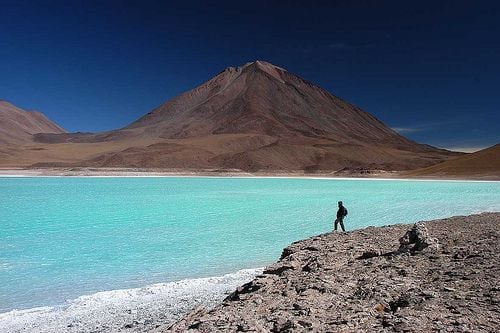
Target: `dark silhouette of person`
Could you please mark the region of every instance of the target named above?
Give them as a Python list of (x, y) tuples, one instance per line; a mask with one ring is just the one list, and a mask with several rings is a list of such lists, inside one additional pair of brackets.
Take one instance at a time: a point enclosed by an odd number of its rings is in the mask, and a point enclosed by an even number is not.
[(343, 232), (345, 232), (344, 224), (343, 223), (343, 219), (347, 216), (348, 212), (346, 208), (343, 205), (342, 201), (339, 201), (338, 204), (338, 208), (339, 206), (337, 213), (337, 217), (334, 224), (334, 231), (336, 231), (338, 226), (339, 223), (341, 227)]

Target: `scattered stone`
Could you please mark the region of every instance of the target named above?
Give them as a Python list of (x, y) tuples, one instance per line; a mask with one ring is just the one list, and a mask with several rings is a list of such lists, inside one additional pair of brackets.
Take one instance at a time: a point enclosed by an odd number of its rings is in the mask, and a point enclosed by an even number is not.
[(280, 319), (276, 321), (275, 320), (273, 327), (272, 332), (291, 332), (294, 327), (295, 326), (293, 322), (289, 320)]
[(389, 303), (390, 311), (394, 313), (398, 311), (402, 308), (407, 307), (410, 305), (409, 298), (407, 295), (401, 295), (400, 297), (393, 301), (390, 301)]
[(294, 243), (284, 249), (280, 260), (267, 268), (261, 276), (239, 288), (228, 297), (227, 301), (210, 311), (194, 311), (165, 332), (344, 332), (497, 332), (500, 325), (500, 213), (487, 213), (465, 217), (458, 217), (412, 225), (396, 225), (377, 228), (371, 227), (347, 233), (329, 233)]
[(410, 230), (406, 232), (404, 236), (399, 239), (400, 247), (398, 251), (400, 253), (404, 253), (409, 252), (413, 253), (418, 251), (422, 251), (430, 246), (432, 250), (437, 251), (439, 247), (437, 239), (429, 237), (429, 233), (425, 224), (423, 223), (416, 223)]
[(250, 282), (249, 282), (240, 287), (237, 288), (237, 290), (230, 294), (225, 300), (226, 301), (236, 301), (241, 300), (241, 296), (245, 294), (251, 293), (258, 290), (260, 286), (255, 280)]
[(264, 272), (266, 274), (282, 275), (284, 271), (296, 269), (295, 268), (295, 266), (291, 265), (284, 264), (282, 265), (274, 265), (267, 268), (266, 269)]
[(381, 255), (381, 252), (378, 250), (370, 250), (363, 252), (363, 254), (356, 258), (361, 260), (364, 259), (369, 259), (375, 257), (377, 257)]

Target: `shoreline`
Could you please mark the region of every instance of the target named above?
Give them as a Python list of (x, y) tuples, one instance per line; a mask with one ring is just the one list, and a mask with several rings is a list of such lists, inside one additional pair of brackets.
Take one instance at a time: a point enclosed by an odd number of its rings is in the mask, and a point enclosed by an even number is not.
[(495, 332), (500, 326), (500, 267), (498, 259), (500, 248), (500, 212), (454, 217), (417, 223), (413, 225), (399, 224), (381, 227), (369, 227), (345, 233), (328, 233), (295, 242), (285, 248), (279, 261), (267, 267), (262, 274), (239, 288), (213, 309), (197, 308), (173, 325), (156, 328), (150, 333), (185, 332), (290, 332), (301, 331), (324, 332), (424, 332), (435, 331), (458, 332)]
[(0, 168), (0, 177), (10, 178), (21, 177), (78, 177), (101, 178), (118, 178), (163, 177), (167, 178), (171, 177), (188, 178), (258, 178), (323, 179), (350, 180), (380, 180), (387, 181), (391, 180), (408, 181), (462, 181), (485, 182), (496, 182), (500, 181), (500, 176), (456, 177), (457, 176), (409, 177), (401, 172), (375, 172), (371, 174), (363, 174), (353, 173), (349, 175), (344, 174), (324, 173), (284, 172), (247, 172), (231, 170), (224, 171), (218, 170), (183, 170), (173, 169), (166, 170), (131, 168)]
[(20, 310), (16, 309), (0, 313), (0, 331), (14, 333), (29, 333), (75, 332), (81, 333), (101, 331), (142, 333), (147, 332), (161, 325), (169, 325), (181, 318), (195, 307), (202, 306), (210, 308), (216, 306), (229, 294), (239, 286), (250, 281), (256, 276), (262, 273), (263, 268), (249, 268), (218, 276), (186, 279), (171, 282), (157, 283), (135, 288), (110, 290), (83, 295), (54, 306), (42, 306)]
[[(418, 279), (410, 283), (403, 281), (406, 277), (415, 275), (412, 269), (419, 269), (418, 265), (396, 262), (402, 258), (388, 260), (385, 254), (397, 248), (398, 238), (413, 225), (400, 223), (379, 227), (367, 227), (344, 233), (329, 232), (294, 242), (284, 249), (281, 259), (264, 268), (246, 269), (216, 277), (190, 279), (149, 285), (137, 288), (105, 291), (79, 297), (58, 306), (16, 310), (0, 313), (0, 330), (15, 333), (47, 333), (57, 331), (88, 333), (98, 331), (143, 333), (184, 332), (233, 332), (236, 324), (248, 328), (263, 327), (267, 324), (258, 321), (267, 320), (277, 327), (307, 322), (316, 327), (315, 317), (311, 318), (310, 313), (317, 314), (319, 310), (305, 312), (305, 302), (311, 309), (315, 306), (327, 308), (344, 300), (340, 299), (323, 305), (320, 300), (326, 289), (349, 299), (351, 291), (346, 292), (341, 288), (359, 288), (359, 283), (371, 283), (376, 285), (373, 290), (384, 289), (378, 284), (385, 283), (383, 288), (391, 288), (404, 282), (403, 295), (417, 285), (417, 291), (433, 295), (430, 300), (442, 299), (443, 289), (445, 296), (459, 289), (455, 285), (438, 290), (428, 291), (433, 286), (422, 282)], [(495, 233), (497, 238), (500, 224), (500, 213), (482, 213), (468, 216), (458, 216), (423, 222), (429, 229), (429, 237), (437, 237), (441, 254), (423, 252), (424, 260), (433, 263), (439, 255), (454, 258), (465, 250), (477, 261), (479, 253), (474, 244), (481, 244)], [(345, 318), (335, 322), (338, 328), (363, 332), (371, 330), (361, 326), (351, 326), (350, 319), (346, 319), (362, 300), (352, 305), (341, 305), (343, 310), (337, 313)], [(375, 322), (382, 319), (387, 322), (401, 319), (392, 313), (372, 309), (354, 310)], [(278, 305), (280, 313), (277, 317), (287, 318), (282, 322), (261, 314), (252, 318), (252, 310), (265, 311), (273, 306), (267, 297), (287, 303)], [(403, 269), (410, 272), (389, 279), (379, 277), (382, 271), (393, 270), (386, 265), (394, 265), (397, 272)], [(389, 308), (390, 300), (397, 296), (386, 294), (370, 302)], [(472, 231), (478, 234), (467, 240), (467, 251), (457, 240)], [(346, 276), (346, 267), (354, 281), (342, 282), (340, 286), (329, 288), (328, 283), (341, 282)], [(280, 289), (297, 283), (293, 290), (305, 288), (295, 300), (293, 292)], [(355, 267), (358, 262), (368, 269), (378, 265), (384, 269), (368, 272)], [(334, 267), (328, 268), (323, 259), (329, 256), (335, 257)], [(293, 321), (290, 317), (298, 314), (310, 321)], [(493, 284), (500, 283), (497, 276), (487, 282)], [(498, 268), (498, 264), (494, 262), (491, 270), (492, 275)], [(226, 320), (226, 326), (218, 326), (221, 320)], [(454, 245), (449, 249), (445, 248), (451, 240)], [(417, 253), (407, 258), (418, 258), (421, 254)], [(396, 326), (397, 322), (387, 326), (390, 330)], [(326, 327), (318, 326), (320, 332)], [(497, 223), (488, 228), (488, 223)], [(297, 280), (297, 274), (303, 275)], [(273, 327), (266, 327), (265, 332)]]

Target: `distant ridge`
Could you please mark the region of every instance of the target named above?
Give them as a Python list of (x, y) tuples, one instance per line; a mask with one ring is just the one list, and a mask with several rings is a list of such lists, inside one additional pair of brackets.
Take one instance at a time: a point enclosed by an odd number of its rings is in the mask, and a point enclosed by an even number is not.
[[(432, 165), (460, 154), (416, 143), (400, 135), (368, 113), (315, 85), (282, 68), (264, 61), (254, 61), (238, 67), (228, 67), (207, 82), (168, 101), (122, 129), (99, 133), (49, 134), (38, 134), (34, 137), (39, 144), (72, 143), (72, 150), (85, 147), (85, 153), (76, 154), (73, 162), (69, 156), (60, 159), (53, 153), (50, 158), (33, 157), (36, 165), (55, 166), (124, 167), (237, 170), (250, 171), (303, 171), (307, 172), (368, 169), (387, 170), (408, 170)], [(88, 145), (100, 148), (92, 152)]]
[(462, 156), (428, 167), (409, 172), (408, 175), (413, 176), (437, 176), (471, 178), (491, 178), (500, 179), (500, 144), (496, 144), (496, 145), (473, 153)]
[(65, 133), (64, 129), (48, 119), (46, 116), (39, 112), (35, 111), (25, 111), (4, 100), (0, 100), (0, 144), (7, 144), (12, 145), (21, 144), (33, 141), (33, 134), (40, 133)]

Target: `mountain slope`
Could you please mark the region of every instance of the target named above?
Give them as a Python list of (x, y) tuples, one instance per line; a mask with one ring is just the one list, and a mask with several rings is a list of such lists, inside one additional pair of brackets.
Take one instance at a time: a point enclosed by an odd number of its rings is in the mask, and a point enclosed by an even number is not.
[(13, 145), (32, 142), (33, 134), (40, 133), (64, 133), (65, 131), (46, 117), (42, 113), (34, 111), (25, 111), (5, 101), (0, 100), (0, 144), (6, 144)]
[(367, 113), (277, 66), (265, 62), (257, 61), (237, 68), (230, 67), (206, 83), (164, 104), (125, 128), (126, 131), (168, 138), (186, 138), (217, 134), (231, 134), (240, 133), (271, 135), (277, 137), (325, 137), (346, 142), (365, 142), (372, 140), (410, 145), (415, 145), (404, 138)]
[[(169, 101), (122, 129), (95, 134), (87, 133), (63, 134), (42, 134), (34, 136), (39, 144), (63, 144), (71, 142), (76, 150), (79, 143), (88, 151), (88, 145), (99, 143), (101, 147), (108, 144), (109, 150), (77, 155), (79, 159), (71, 164), (66, 157), (63, 165), (102, 167), (136, 167), (210, 169), (237, 169), (249, 171), (266, 170), (298, 171), (303, 170), (310, 172), (321, 170), (357, 169), (362, 168), (392, 170), (406, 170), (432, 165), (458, 154), (418, 144), (403, 137), (366, 112), (285, 70), (266, 62), (257, 61), (238, 67), (229, 67), (205, 83)], [(51, 159), (41, 159), (42, 165), (62, 165), (53, 153)], [(118, 145), (127, 149), (113, 149)]]
[(500, 178), (500, 143), (491, 147), (469, 154), (462, 156), (425, 168), (409, 172), (408, 175), (413, 176), (454, 176), (458, 177), (485, 178)]

